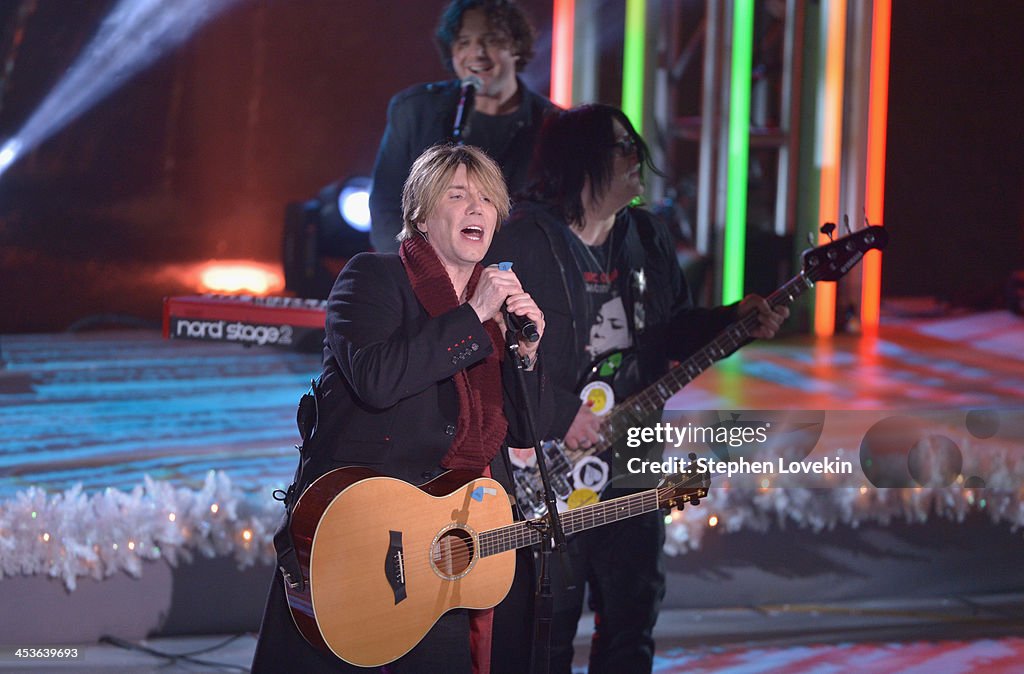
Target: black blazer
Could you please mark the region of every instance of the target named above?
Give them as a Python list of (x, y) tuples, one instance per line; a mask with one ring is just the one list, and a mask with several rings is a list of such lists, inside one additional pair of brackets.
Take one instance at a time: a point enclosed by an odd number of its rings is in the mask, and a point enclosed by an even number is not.
[[(423, 483), (444, 471), (439, 465), (451, 444), (458, 421), (458, 398), (452, 378), (457, 372), (483, 360), (495, 348), (471, 306), (465, 305), (432, 319), (417, 300), (399, 257), (394, 254), (361, 254), (351, 259), (337, 280), (328, 301), (323, 371), (317, 396), (318, 422), (315, 432), (304, 447), (298, 494), (321, 474), (338, 467), (359, 465), (414, 483)], [(277, 571), (271, 588), (253, 664), (253, 672), (362, 672), (377, 671), (353, 667), (310, 646), (296, 629), (288, 611), (281, 572)], [(502, 371), (506, 416), (509, 421), (509, 436), (517, 447), (531, 443), (523, 437), (522, 398), (518, 393), (512, 369), (506, 358)], [(539, 369), (526, 374), (529, 394), (541, 411), (541, 425), (551, 408)], [(503, 447), (490, 465), (492, 476), (512, 494)], [(530, 562), (529, 551), (519, 555), (518, 563)], [(513, 619), (518, 625), (523, 619), (517, 615)], [(538, 426), (543, 437), (547, 426)]]
[[(355, 465), (371, 467), (380, 473), (419, 484), (443, 472), (440, 464), (458, 429), (458, 400), (452, 377), (458, 372), (484, 360), (495, 348), (473, 309), (467, 303), (437, 318), (431, 318), (417, 300), (398, 254), (359, 254), (351, 259), (339, 277), (328, 299), (323, 371), (318, 402), (319, 421), (302, 474), (302, 489), (322, 473), (337, 467)], [(523, 402), (508, 358), (502, 368), (506, 417), (509, 422), (509, 438), (514, 446), (531, 445), (523, 418)], [(525, 374), (543, 438), (549, 416), (550, 398), (546, 399), (539, 369)], [(501, 452), (492, 464), (492, 473), (506, 488), (510, 487)]]

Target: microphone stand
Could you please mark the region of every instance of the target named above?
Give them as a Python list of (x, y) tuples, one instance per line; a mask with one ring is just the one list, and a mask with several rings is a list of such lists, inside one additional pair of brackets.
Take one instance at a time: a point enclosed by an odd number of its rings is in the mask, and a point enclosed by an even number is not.
[(451, 136), (451, 140), (457, 145), (464, 145), (463, 133), (465, 125), (474, 105), (476, 88), (479, 86), (479, 78), (474, 81), (470, 78), (466, 78), (461, 85), (460, 98), (457, 107)]
[[(552, 625), (553, 605), (549, 564), (552, 550), (557, 549), (562, 556), (563, 572), (563, 581), (568, 585), (572, 584), (570, 567), (564, 555), (567, 551), (565, 537), (553, 491), (550, 486), (548, 467), (541, 446), (534, 421), (532, 408), (524, 374), (525, 364), (519, 353), (519, 347), (516, 331), (507, 327), (505, 337), (507, 350), (516, 368), (517, 381), (524, 403), (523, 408), (528, 431), (534, 443), (535, 454), (540, 474), (548, 516), (533, 525), (541, 536), (540, 567), (534, 606), (534, 629), (532, 642), (531, 674), (548, 674), (550, 665), (550, 642)], [(504, 310), (506, 327), (510, 325), (507, 310)]]

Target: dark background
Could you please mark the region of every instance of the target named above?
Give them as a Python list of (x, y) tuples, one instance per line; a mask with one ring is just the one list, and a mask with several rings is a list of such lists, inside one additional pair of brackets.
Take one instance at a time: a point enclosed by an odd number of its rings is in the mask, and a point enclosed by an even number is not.
[(1010, 270), (1024, 267), (1024, 70), (1024, 3), (993, 0), (962, 2), (954, 0), (893, 0), (885, 207), (885, 224), (895, 232), (883, 263), (883, 296), (932, 296), (970, 307), (1004, 306), (1005, 287)]
[[(284, 205), (289, 201), (310, 198), (329, 182), (370, 172), (390, 95), (411, 84), (445, 78), (431, 37), (442, 2), (382, 0), (242, 0), (0, 175), (0, 333), (61, 330), (85, 317), (108, 313), (156, 321), (162, 296), (194, 293), (167, 266), (224, 258), (279, 262)], [(894, 232), (884, 263), (884, 296), (928, 296), (978, 308), (999, 306), (1010, 271), (1023, 266), (1024, 134), (1021, 130), (1024, 3), (995, 1), (894, 0), (885, 222)], [(0, 141), (16, 133), (88, 42), (113, 3), (107, 0), (39, 0), (25, 23), (20, 45), (13, 50), (12, 34), (22, 2), (0, 2), (0, 55), (10, 67), (0, 79)], [(523, 0), (539, 31), (538, 53), (524, 77), (542, 93), (548, 89), (550, 2)], [(621, 44), (605, 45), (601, 99), (618, 102)], [(601, 18), (610, 22), (621, 16), (623, 1), (607, 0)]]

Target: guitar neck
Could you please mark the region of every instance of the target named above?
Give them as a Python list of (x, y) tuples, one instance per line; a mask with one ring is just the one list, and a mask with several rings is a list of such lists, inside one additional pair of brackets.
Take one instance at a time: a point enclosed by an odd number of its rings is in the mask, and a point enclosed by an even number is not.
[[(759, 322), (756, 312), (752, 312), (729, 325), (710, 342), (645, 389), (616, 407), (602, 424), (601, 431), (606, 439), (587, 450), (586, 454), (597, 454), (611, 447), (629, 427), (645, 419), (651, 414), (661, 409), (669, 398), (718, 361), (732, 353), (750, 339)], [(765, 299), (771, 307), (787, 306), (814, 284), (802, 272), (788, 281)]]
[[(564, 534), (568, 535), (625, 519), (656, 510), (660, 507), (658, 489), (651, 489), (646, 491), (567, 511), (560, 514)], [(479, 535), (479, 554), (483, 557), (540, 543), (542, 539), (541, 529), (546, 528), (545, 517), (530, 520), (483, 532)]]

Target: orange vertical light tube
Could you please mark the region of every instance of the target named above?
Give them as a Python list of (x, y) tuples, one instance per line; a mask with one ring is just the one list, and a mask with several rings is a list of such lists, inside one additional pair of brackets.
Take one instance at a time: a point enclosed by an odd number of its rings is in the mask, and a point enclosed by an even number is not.
[[(871, 224), (882, 224), (884, 212), (884, 192), (891, 27), (891, 0), (874, 0), (872, 23), (872, 41), (870, 63), (869, 110), (865, 206), (867, 218)], [(861, 324), (864, 334), (871, 335), (877, 334), (880, 316), (881, 276), (882, 251), (872, 250), (866, 254), (862, 264)]]
[[(827, 0), (826, 50), (823, 99), (819, 217), (824, 222), (839, 222), (841, 140), (842, 136), (846, 22), (846, 0)], [(816, 336), (831, 336), (835, 331), (836, 287), (835, 282), (819, 282), (816, 287), (814, 327)], [(818, 243), (828, 243), (828, 237), (821, 233)]]
[(552, 102), (561, 107), (568, 108), (572, 106), (572, 89), (574, 25), (574, 0), (554, 0), (552, 18), (552, 45), (550, 98)]

